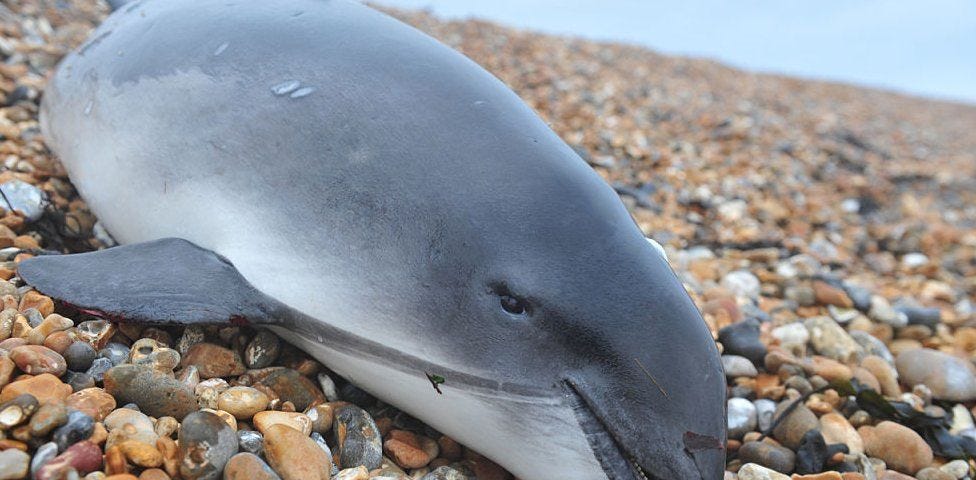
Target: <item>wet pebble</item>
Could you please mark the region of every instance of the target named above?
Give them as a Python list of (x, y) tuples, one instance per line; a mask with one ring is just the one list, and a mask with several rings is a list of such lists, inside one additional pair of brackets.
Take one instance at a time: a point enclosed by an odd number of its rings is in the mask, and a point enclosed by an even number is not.
[[(819, 428), (819, 423), (818, 419), (805, 404), (798, 404), (773, 430), (773, 436), (785, 446), (794, 450), (799, 447), (804, 435), (810, 430)], [(778, 419), (792, 402), (788, 401), (784, 401), (778, 406), (773, 419)]]
[(220, 478), (224, 466), (232, 456), (238, 452), (238, 439), (236, 433), (218, 416), (208, 412), (192, 412), (184, 418), (179, 434), (179, 444), (180, 472), (185, 480), (212, 480)]
[(724, 353), (731, 355), (738, 355), (747, 358), (754, 364), (762, 364), (766, 352), (766, 348), (759, 338), (759, 326), (758, 322), (751, 320), (747, 320), (722, 328), (719, 332), (719, 340), (725, 348)]
[(746, 463), (738, 470), (738, 480), (790, 480), (789, 476), (783, 474), (754, 463)]
[(79, 411), (70, 411), (66, 421), (63, 425), (54, 430), (52, 438), (57, 445), (59, 451), (63, 452), (69, 447), (81, 441), (89, 438), (95, 430), (95, 422), (93, 418)]
[(91, 417), (96, 421), (101, 421), (107, 415), (115, 409), (116, 405), (115, 398), (100, 388), (95, 387), (82, 390), (69, 395), (65, 401), (65, 405), (70, 408), (80, 411)]
[(239, 444), (239, 448), (241, 451), (255, 454), (262, 454), (264, 447), (264, 441), (263, 437), (259, 432), (251, 430), (242, 430), (237, 432)]
[(382, 443), (379, 431), (373, 419), (366, 411), (354, 405), (345, 405), (335, 409), (333, 431), (337, 438), (337, 451), (340, 468), (348, 468), (362, 465), (371, 470), (376, 468), (382, 463)]
[(77, 372), (85, 372), (91, 367), (97, 355), (96, 350), (89, 343), (81, 341), (75, 341), (68, 346), (63, 353), (68, 369)]
[(80, 475), (84, 475), (99, 469), (102, 465), (102, 451), (97, 445), (89, 441), (82, 441), (75, 444), (50, 461), (37, 472), (35, 480), (59, 480), (72, 469)]
[(263, 411), (254, 415), (253, 424), (260, 432), (266, 436), (269, 428), (273, 425), (285, 425), (299, 431), (304, 435), (309, 435), (312, 430), (312, 421), (307, 415), (295, 412)]
[(383, 444), (384, 451), (399, 467), (410, 469), (420, 468), (425, 466), (439, 454), (438, 444), (432, 439), (403, 430), (391, 430)]
[(277, 335), (267, 330), (260, 330), (248, 344), (244, 353), (244, 361), (248, 368), (257, 369), (268, 367), (277, 359), (281, 348), (281, 342)]
[(219, 409), (227, 412), (241, 420), (246, 420), (251, 418), (257, 413), (266, 409), (269, 402), (268, 396), (264, 393), (251, 387), (241, 386), (235, 386), (227, 389), (220, 393), (217, 398), (217, 405)]

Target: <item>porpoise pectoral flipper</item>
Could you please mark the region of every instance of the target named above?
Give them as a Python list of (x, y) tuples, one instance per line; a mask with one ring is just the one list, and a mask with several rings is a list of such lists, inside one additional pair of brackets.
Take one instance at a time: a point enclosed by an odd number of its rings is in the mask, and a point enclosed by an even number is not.
[(21, 278), (41, 292), (83, 310), (90, 310), (104, 317), (129, 322), (143, 322), (160, 324), (275, 323), (272, 315), (279, 303), (257, 290), (223, 257), (183, 239), (168, 238), (80, 254), (39, 256), (21, 262), (17, 270)]

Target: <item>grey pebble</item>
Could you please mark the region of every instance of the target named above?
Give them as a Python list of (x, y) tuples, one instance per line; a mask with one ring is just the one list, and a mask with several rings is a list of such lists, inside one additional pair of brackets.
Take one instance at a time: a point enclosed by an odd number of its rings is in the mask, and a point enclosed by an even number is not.
[(72, 445), (78, 442), (89, 438), (94, 431), (95, 423), (93, 418), (79, 411), (74, 410), (69, 412), (67, 422), (63, 425), (55, 430), (52, 438), (53, 442), (57, 444), (58, 451), (62, 452)]
[(239, 447), (241, 451), (259, 455), (263, 452), (264, 446), (264, 441), (263, 437), (259, 432), (250, 430), (237, 431)]
[(755, 405), (749, 400), (742, 398), (730, 398), (727, 403), (728, 417), (727, 415), (728, 434), (729, 438), (739, 439), (748, 432), (755, 430), (757, 423), (757, 413)]
[(186, 416), (183, 421), (178, 435), (179, 453), (181, 459), (180, 472), (183, 478), (187, 480), (216, 480), (220, 478), (224, 466), (231, 457), (238, 452), (238, 438), (234, 430), (218, 416), (209, 412), (197, 411)]
[(368, 413), (361, 408), (350, 404), (338, 408), (335, 413), (333, 432), (347, 432), (344, 441), (337, 445), (340, 468), (351, 468), (361, 465), (366, 466), (367, 470), (377, 469), (382, 464), (382, 442), (379, 431), (374, 421)]
[(35, 452), (30, 463), (30, 470), (32, 478), (36, 474), (38, 470), (58, 455), (58, 445), (54, 442), (49, 442), (40, 446)]
[(67, 347), (63, 353), (65, 359), (69, 370), (77, 372), (85, 372), (91, 367), (97, 355), (97, 351), (88, 342), (80, 341), (75, 341)]

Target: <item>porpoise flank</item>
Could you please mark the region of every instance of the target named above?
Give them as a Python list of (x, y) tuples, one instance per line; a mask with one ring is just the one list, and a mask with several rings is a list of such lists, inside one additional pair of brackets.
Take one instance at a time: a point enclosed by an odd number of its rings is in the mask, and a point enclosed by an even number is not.
[[(41, 112), (44, 136), (93, 210), (123, 246), (86, 254), (38, 257), (21, 263), (20, 276), (54, 298), (133, 322), (180, 323), (244, 322), (267, 326), (357, 385), (493, 459), (523, 480), (580, 479), (722, 479), (725, 433), (725, 380), (715, 345), (699, 313), (663, 257), (647, 241), (611, 188), (506, 86), (470, 60), (419, 31), (356, 2), (337, 0), (147, 0), (121, 6), (93, 33), (87, 43), (63, 60), (45, 93)], [(438, 394), (426, 374), (444, 378)]]

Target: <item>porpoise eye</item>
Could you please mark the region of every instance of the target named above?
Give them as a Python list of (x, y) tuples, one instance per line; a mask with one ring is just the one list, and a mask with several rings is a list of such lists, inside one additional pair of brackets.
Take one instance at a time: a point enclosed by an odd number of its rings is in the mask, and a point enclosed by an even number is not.
[(514, 315), (522, 315), (526, 313), (526, 306), (524, 301), (514, 296), (506, 294), (502, 294), (500, 297), (500, 302), (503, 309), (507, 312)]

